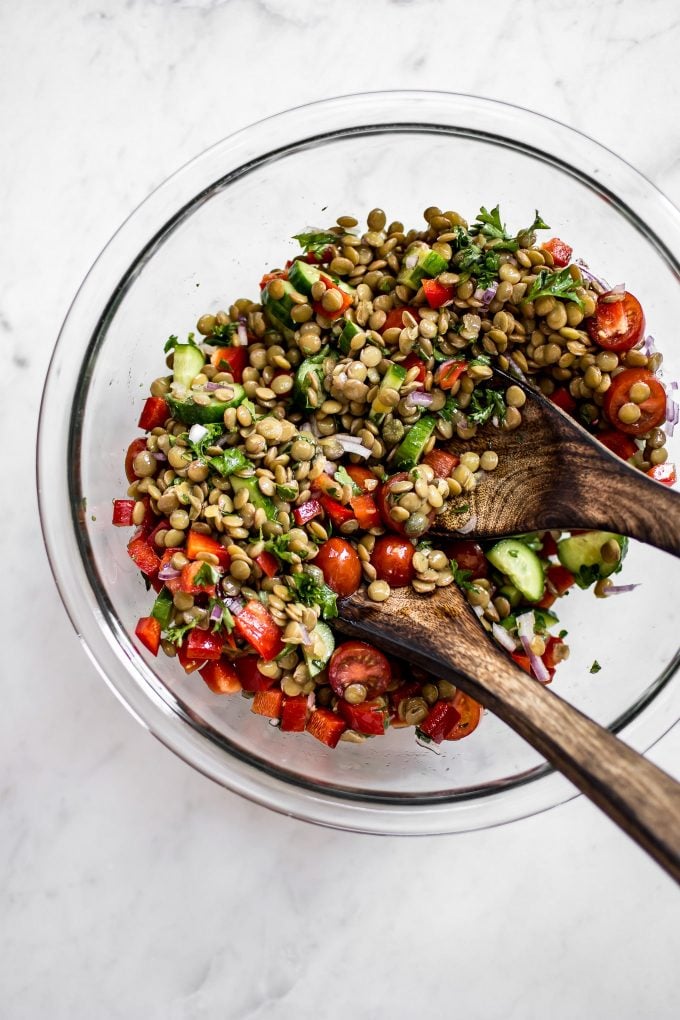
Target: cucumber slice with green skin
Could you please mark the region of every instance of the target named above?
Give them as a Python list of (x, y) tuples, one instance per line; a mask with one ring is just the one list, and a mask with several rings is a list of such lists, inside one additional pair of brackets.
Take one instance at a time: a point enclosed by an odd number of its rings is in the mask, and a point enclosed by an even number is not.
[(486, 554), (488, 560), (497, 569), (517, 588), (526, 599), (535, 603), (541, 599), (544, 593), (545, 582), (542, 562), (534, 551), (525, 544), (515, 539), (504, 539), (492, 547)]
[(192, 344), (175, 345), (173, 352), (173, 380), (188, 389), (196, 376), (202, 371), (205, 364), (205, 357), (202, 351)]
[(165, 398), (172, 413), (172, 417), (176, 420), (189, 425), (198, 424), (209, 424), (221, 422), (227, 409), (238, 406), (245, 397), (245, 389), (238, 383), (229, 384), (229, 388), (235, 392), (231, 400), (217, 400), (212, 395), (208, 404), (196, 404), (190, 394), (186, 400), (180, 400), (168, 394)]
[(150, 614), (159, 621), (162, 630), (166, 630), (169, 626), (173, 611), (174, 606), (172, 593), (164, 586), (156, 598)]
[(379, 418), (392, 410), (392, 406), (383, 403), (380, 397), (381, 391), (387, 389), (393, 389), (399, 391), (407, 375), (407, 371), (402, 365), (396, 364), (391, 364), (381, 381), (380, 387), (371, 407), (370, 416), (372, 419)]
[[(424, 277), (434, 277), (445, 271), (448, 266), (447, 260), (426, 245), (411, 246), (406, 252), (403, 263), (404, 267), (397, 276), (397, 281), (417, 291)], [(407, 265), (411, 258), (416, 258), (415, 265), (407, 269)]]
[(522, 593), (514, 585), (508, 584), (503, 584), (499, 589), (499, 595), (507, 599), (513, 609), (516, 609), (520, 604), (522, 600)]
[(351, 295), (355, 294), (355, 288), (331, 273), (326, 268), (296, 259), (288, 269), (288, 280), (299, 293), (309, 295), (314, 284), (320, 280), (322, 276), (331, 281), (345, 293)]
[(361, 328), (356, 323), (346, 319), (344, 326), (338, 340), (338, 345), (341, 352), (346, 355), (350, 354), (351, 350), (351, 340), (357, 335), (362, 332)]
[(264, 288), (261, 298), (266, 316), (272, 326), (280, 331), (288, 338), (292, 337), (297, 327), (291, 316), (291, 311), (295, 304), (291, 295), (296, 292), (296, 287), (288, 281), (281, 280), (284, 290), (283, 296), (279, 299), (272, 299), (269, 293), (269, 284)]
[(209, 463), (215, 470), (225, 477), (231, 476), (234, 472), (248, 468), (253, 468), (254, 466), (239, 449), (227, 449), (219, 456), (210, 458)]
[(293, 391), (294, 400), (300, 408), (312, 410), (316, 408), (322, 400), (315, 403), (308, 401), (312, 375), (316, 377), (317, 381), (316, 393), (320, 395), (324, 393), (323, 386), (324, 374), (324, 364), (330, 353), (330, 347), (324, 347), (318, 354), (304, 360), (298, 368), (295, 377)]
[(394, 467), (398, 471), (408, 470), (416, 465), (423, 454), (424, 449), (436, 426), (436, 419), (430, 416), (424, 416), (417, 421), (408, 432), (396, 450), (392, 463)]
[[(575, 536), (558, 541), (558, 557), (561, 564), (574, 575), (577, 585), (584, 589), (599, 580), (607, 577), (619, 570), (628, 548), (628, 539), (615, 533), (594, 531)], [(618, 561), (611, 563), (604, 561), (601, 554), (602, 545), (611, 540), (617, 541), (620, 549), (620, 557)]]
[(278, 512), (272, 500), (261, 492), (258, 485), (257, 477), (253, 475), (245, 478), (237, 475), (231, 475), (230, 478), (232, 488), (235, 493), (244, 488), (248, 490), (248, 501), (257, 509), (263, 509), (268, 520), (273, 521), (277, 520)]
[(308, 646), (303, 646), (305, 660), (311, 677), (318, 675), (326, 666), (335, 648), (334, 636), (329, 626), (323, 622), (319, 622), (311, 633), (312, 643)]

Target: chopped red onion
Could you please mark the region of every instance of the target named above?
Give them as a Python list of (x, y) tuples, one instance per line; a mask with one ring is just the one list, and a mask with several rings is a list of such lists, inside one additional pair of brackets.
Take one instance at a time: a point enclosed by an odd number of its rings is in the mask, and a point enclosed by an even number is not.
[(645, 337), (642, 347), (643, 352), (649, 357), (656, 353), (655, 342), (655, 338), (651, 334)]
[(611, 585), (605, 589), (604, 593), (605, 597), (609, 597), (613, 595), (618, 595), (630, 592), (640, 586), (640, 583), (632, 583), (634, 584), (618, 585)]
[(207, 381), (204, 386), (204, 390), (209, 392), (213, 392), (216, 390), (221, 388), (225, 383), (219, 383), (211, 381)]
[(243, 600), (238, 597), (226, 596), (223, 601), (224, 605), (233, 616), (238, 616), (244, 607)]
[(210, 614), (210, 622), (217, 622), (221, 620), (223, 615), (223, 608), (220, 603), (216, 603), (212, 610)]
[(474, 530), (476, 526), (477, 522), (477, 515), (472, 514), (468, 521), (464, 525), (459, 528), (455, 529), (457, 533), (462, 534), (467, 534)]
[(412, 406), (416, 406), (427, 407), (431, 405), (433, 401), (433, 394), (420, 390), (414, 390), (408, 396), (406, 402)]
[(248, 339), (246, 327), (244, 318), (240, 317), (238, 321), (237, 328), (237, 334), (240, 346), (248, 346)]
[(154, 451), (153, 454), (154, 459), (159, 462), (163, 462), (167, 460), (166, 455), (161, 451)]
[(498, 644), (511, 653), (516, 651), (516, 641), (506, 629), (497, 623), (492, 623), (492, 633)]
[(473, 296), (474, 296), (475, 300), (480, 301), (484, 308), (488, 307), (491, 302), (495, 297), (499, 282), (495, 281), (486, 289), (477, 288)]
[(583, 277), (593, 282), (604, 291), (610, 290), (608, 282), (607, 281), (594, 275), (588, 267), (586, 262), (581, 259), (576, 259), (575, 261), (579, 268)]
[(522, 614), (517, 618), (518, 632), (524, 650), (529, 659), (532, 671), (537, 680), (543, 683), (549, 682), (550, 677), (550, 673), (540, 657), (534, 653), (531, 647), (531, 642), (535, 636), (535, 619), (533, 611)]
[(172, 580), (180, 576), (181, 571), (173, 567), (170, 561), (169, 561), (161, 567), (158, 573), (159, 580), (163, 581)]
[(484, 615), (484, 611), (482, 607), (477, 605), (471, 607), (476, 615), (477, 615), (480, 620), (482, 619)]
[(605, 302), (609, 301), (611, 303), (617, 302), (625, 296), (626, 291), (624, 283), (618, 283), (609, 289), (608, 293), (604, 297)]
[(332, 477), (337, 468), (335, 464), (331, 460), (325, 459), (323, 463), (323, 471)]
[(308, 695), (307, 702), (307, 706), (310, 711), (314, 711), (316, 703), (315, 698), (315, 694), (313, 691)]
[(309, 630), (301, 623), (299, 625), (300, 632), (302, 639), (302, 643), (304, 646), (308, 646), (311, 644), (312, 640)]
[(194, 424), (189, 431), (188, 436), (190, 443), (200, 443), (208, 433), (208, 430), (203, 426), (199, 424)]
[(670, 384), (670, 388), (675, 391), (679, 390), (678, 389), (678, 385), (677, 381), (671, 381)]

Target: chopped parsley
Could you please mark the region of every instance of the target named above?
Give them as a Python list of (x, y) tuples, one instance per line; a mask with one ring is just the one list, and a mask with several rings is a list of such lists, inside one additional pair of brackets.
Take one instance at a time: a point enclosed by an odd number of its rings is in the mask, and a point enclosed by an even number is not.
[(337, 244), (339, 240), (339, 235), (335, 233), (320, 231), (314, 232), (310, 232), (293, 235), (293, 239), (297, 240), (304, 252), (313, 254), (321, 258), (324, 254), (329, 246)]
[(195, 340), (195, 334), (191, 331), (187, 337), (187, 341), (180, 341), (176, 335), (170, 335), (164, 346), (164, 352), (167, 353), (178, 346), (188, 345), (198, 347), (198, 345)]
[(338, 613), (337, 606), (337, 596), (329, 586), (316, 580), (311, 574), (302, 571), (292, 576), (294, 591), (299, 601), (308, 606), (319, 606), (323, 619), (331, 619), (337, 617)]
[(589, 670), (590, 674), (595, 674), (599, 672), (602, 668), (598, 661), (594, 660)]
[(210, 458), (209, 464), (224, 477), (228, 477), (238, 471), (248, 468), (252, 468), (253, 465), (238, 448), (224, 450), (219, 456)]
[(289, 548), (291, 540), (291, 533), (287, 532), (276, 536), (266, 541), (264, 546), (265, 550), (273, 554), (280, 562), (292, 564), (296, 563), (305, 558), (304, 553), (294, 553)]
[(210, 586), (216, 584), (219, 579), (220, 575), (214, 566), (206, 562), (204, 562), (196, 573), (193, 579), (193, 584), (197, 586)]
[(499, 207), (498, 205), (490, 212), (482, 206), (475, 222), (471, 226), (469, 232), (472, 237), (482, 236), (487, 239), (494, 241), (494, 250), (501, 250), (516, 252), (520, 246), (528, 246), (524, 243), (539, 229), (549, 229), (548, 225), (542, 219), (536, 209), (534, 221), (531, 226), (519, 231), (516, 236), (508, 233), (505, 225), (501, 220)]
[(197, 625), (197, 620), (195, 619), (188, 623), (183, 625), (166, 628), (165, 639), (178, 646), (182, 644), (188, 632), (192, 630)]
[(459, 276), (463, 281), (474, 275), (479, 287), (486, 288), (497, 278), (500, 265), (500, 259), (498, 254), (492, 250), (485, 251), (479, 245), (475, 244), (470, 235), (461, 227), (456, 227), (456, 244), (458, 249), (453, 258), (454, 266), (461, 271)]
[(189, 433), (185, 433), (183, 437), (188, 443), (196, 458), (206, 460), (206, 448), (214, 445), (224, 432), (224, 428), (222, 423), (213, 423), (202, 426), (206, 431), (205, 435), (199, 440), (195, 442), (190, 440)]
[[(210, 339), (217, 338), (228, 341), (231, 340), (238, 329), (238, 322), (229, 322), (222, 324), (215, 324)], [(224, 344), (224, 346), (228, 346), (230, 344)]]
[(475, 588), (475, 585), (469, 580), (472, 576), (472, 571), (459, 568), (458, 563), (453, 557), (450, 561), (450, 567), (455, 583), (463, 590), (469, 590)]
[(451, 422), (453, 421), (459, 408), (459, 406), (454, 396), (449, 395), (444, 405), (436, 414), (444, 420), (444, 421)]
[(582, 312), (585, 307), (583, 300), (577, 292), (578, 285), (567, 267), (557, 272), (552, 272), (548, 269), (542, 269), (539, 273), (525, 297), (525, 301), (534, 301), (541, 297), (551, 296), (576, 303)]
[(359, 495), (362, 490), (354, 481), (348, 473), (346, 467), (342, 466), (334, 472), (334, 480), (343, 486), (348, 485), (350, 486), (353, 495)]
[(480, 426), (496, 415), (500, 424), (504, 421), (507, 409), (501, 392), (490, 388), (475, 388), (472, 394), (470, 402), (465, 412), (469, 421)]
[(222, 615), (220, 619), (213, 621), (213, 625), (212, 630), (214, 633), (220, 630), (223, 626), (230, 634), (234, 628), (234, 622), (233, 617), (229, 609), (218, 598), (210, 597), (208, 610), (211, 617), (212, 612), (217, 605), (221, 609)]

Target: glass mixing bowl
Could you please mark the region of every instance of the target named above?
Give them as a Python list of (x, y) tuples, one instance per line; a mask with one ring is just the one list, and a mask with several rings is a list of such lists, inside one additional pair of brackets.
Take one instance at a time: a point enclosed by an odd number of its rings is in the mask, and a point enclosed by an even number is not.
[[(390, 731), (384, 738), (328, 749), (308, 735), (284, 734), (250, 713), (247, 699), (214, 696), (196, 674), (186, 676), (176, 661), (140, 652), (133, 639), (135, 620), (149, 611), (150, 596), (126, 551), (127, 533), (111, 527), (111, 500), (126, 493), (123, 459), (150, 381), (164, 371), (163, 340), (192, 329), (200, 314), (228, 305), (235, 296), (256, 296), (260, 275), (298, 250), (290, 236), (310, 225), (327, 225), (344, 212), (362, 219), (376, 204), (407, 224), (419, 224), (424, 207), (454, 208), (469, 216), (500, 201), (505, 220), (516, 227), (531, 222), (535, 207), (593, 268), (614, 283), (622, 280), (643, 302), (649, 327), (666, 357), (666, 379), (680, 376), (680, 352), (674, 341), (680, 310), (680, 214), (646, 179), (606, 149), (564, 125), (515, 107), (466, 96), (429, 92), (387, 92), (338, 98), (282, 113), (231, 136), (192, 161), (153, 193), (118, 231), (90, 271), (71, 308), (54, 352), (44, 395), (39, 433), (39, 493), (42, 523), (52, 567), (68, 613), (99, 671), (135, 717), (184, 760), (226, 787), (278, 811), (331, 826), (378, 833), (418, 834), (460, 831), (495, 824), (540, 811), (572, 797), (576, 791), (529, 746), (488, 712), (469, 740), (444, 745), (439, 754), (416, 745), (412, 731)], [(680, 567), (674, 559), (644, 547), (632, 547), (623, 578), (644, 583), (632, 594), (604, 601), (577, 591), (560, 608), (573, 656), (560, 668), (554, 689), (643, 752), (677, 720), (680, 688), (673, 675), (679, 658), (674, 607), (680, 600)], [(588, 671), (595, 657), (603, 667), (595, 676)], [(672, 460), (679, 443), (670, 441)]]

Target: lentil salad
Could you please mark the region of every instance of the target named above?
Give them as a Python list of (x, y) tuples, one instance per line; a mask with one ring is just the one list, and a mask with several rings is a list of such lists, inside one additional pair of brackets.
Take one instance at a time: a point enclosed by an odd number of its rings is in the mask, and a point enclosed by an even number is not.
[[(196, 671), (215, 694), (244, 692), (255, 712), (277, 721), (283, 731), (307, 731), (329, 746), (382, 734), (389, 727), (416, 726), (419, 738), (436, 743), (469, 735), (480, 721), (480, 706), (447, 683), (410, 669), (406, 680), (398, 663), (363, 641), (335, 642), (332, 626), (338, 599), (366, 584), (368, 597), (379, 603), (404, 584), (424, 595), (449, 584), (459, 583), (485, 628), (534, 679), (548, 683), (568, 651), (553, 605), (573, 587), (592, 587), (599, 598), (631, 589), (611, 582), (625, 556), (627, 540), (606, 532), (534, 534), (482, 545), (464, 538), (442, 544), (426, 534), (449, 500), (492, 481), (499, 460), (492, 447), (480, 454), (464, 447), (485, 423), (511, 432), (521, 424), (526, 394), (517, 384), (500, 391), (493, 383), (493, 365), (534, 385), (598, 436), (612, 451), (668, 485), (676, 480), (664, 448), (667, 407), (671, 429), (678, 412), (657, 377), (662, 359), (645, 333), (643, 308), (623, 286), (611, 288), (572, 258), (572, 249), (557, 237), (538, 245), (535, 232), (548, 228), (537, 212), (532, 225), (511, 235), (494, 207), (468, 224), (458, 213), (425, 209), (425, 228), (407, 230), (374, 208), (362, 234), (354, 217), (340, 216), (332, 228), (296, 234), (302, 254), (261, 278), (259, 300), (239, 299), (226, 311), (203, 314), (185, 342), (172, 335), (165, 346), (169, 373), (153, 381), (138, 424), (147, 435), (133, 440), (126, 453), (127, 499), (114, 499), (113, 524), (137, 527), (127, 549), (157, 597), (149, 615), (139, 620), (135, 634), (148, 650), (177, 658), (187, 673)], [(454, 438), (462, 451), (455, 455), (442, 445)]]

